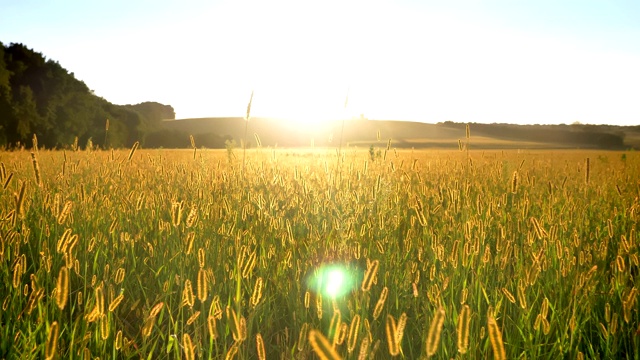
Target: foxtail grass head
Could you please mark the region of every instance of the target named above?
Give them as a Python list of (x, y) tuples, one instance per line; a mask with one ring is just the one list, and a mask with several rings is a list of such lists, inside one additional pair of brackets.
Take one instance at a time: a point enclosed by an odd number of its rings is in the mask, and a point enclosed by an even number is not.
[(253, 99), (254, 92), (252, 90), (249, 102), (247, 106), (247, 109), (245, 119), (248, 122), (250, 119), (250, 115), (252, 103), (252, 99)]

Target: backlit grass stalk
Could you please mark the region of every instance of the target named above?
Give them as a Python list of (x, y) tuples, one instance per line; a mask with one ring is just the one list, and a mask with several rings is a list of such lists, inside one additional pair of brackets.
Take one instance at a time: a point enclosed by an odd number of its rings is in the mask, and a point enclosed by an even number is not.
[(94, 291), (95, 295), (96, 307), (95, 307), (97, 314), (101, 315), (105, 313), (104, 297), (103, 284), (104, 283), (99, 283), (101, 284), (97, 286)]
[(66, 305), (68, 300), (69, 288), (69, 275), (68, 270), (66, 266), (62, 266), (60, 269), (55, 290), (56, 294), (55, 299), (56, 299), (56, 303), (59, 309), (64, 309)]
[(242, 175), (244, 175), (245, 171), (246, 156), (247, 138), (248, 122), (249, 124), (251, 108), (254, 93), (252, 90), (251, 94), (250, 99), (247, 106), (247, 109), (245, 117), (245, 126), (243, 144), (243, 160), (242, 171)]
[(35, 152), (37, 154), (39, 150), (38, 145), (38, 140), (36, 134), (33, 134), (32, 143), (33, 152)]
[(240, 320), (235, 310), (231, 307), (227, 307), (226, 312), (228, 321), (231, 322), (229, 326), (231, 330), (234, 341), (239, 342), (243, 340), (241, 327)]
[(465, 132), (466, 142), (466, 148), (467, 158), (469, 158), (469, 154), (470, 138), (470, 129), (469, 124), (466, 124)]
[(192, 287), (192, 283), (188, 278), (185, 282), (182, 294), (182, 306), (186, 306), (193, 307), (195, 298)]
[(133, 145), (128, 156), (127, 161), (131, 161), (132, 158), (139, 146), (139, 142), (137, 140)]
[(193, 135), (190, 135), (190, 142), (191, 146), (193, 149), (194, 150), (193, 154), (193, 158), (195, 161), (196, 157), (196, 153), (197, 149)]
[(316, 354), (321, 360), (337, 360), (341, 358), (327, 338), (321, 333), (317, 330), (314, 329), (309, 331), (308, 335), (308, 339), (311, 346), (313, 350)]
[(586, 158), (585, 165), (585, 182), (588, 186), (590, 179), (590, 159), (588, 158)]
[(258, 277), (254, 286), (254, 288), (253, 293), (251, 297), (250, 302), (252, 306), (253, 307), (257, 306), (260, 301), (262, 297), (263, 280), (262, 277)]
[(370, 338), (365, 336), (362, 340), (358, 355), (358, 360), (365, 360), (367, 357), (370, 344)]
[(380, 296), (380, 297), (374, 309), (373, 318), (376, 319), (380, 316), (381, 313), (387, 299), (388, 293), (388, 287), (385, 286), (382, 290)]
[(361, 291), (365, 292), (369, 291), (377, 274), (379, 265), (379, 259), (378, 261), (377, 259), (372, 261), (368, 267), (366, 272), (361, 286)]
[(392, 356), (397, 356), (400, 352), (400, 347), (396, 337), (397, 331), (397, 327), (396, 322), (392, 315), (388, 313), (385, 325), (385, 330), (386, 338), (388, 346), (389, 354)]
[(342, 121), (341, 131), (338, 152), (338, 175), (336, 179), (336, 182), (342, 175), (342, 147), (344, 130), (346, 118), (346, 110), (348, 105), (349, 93), (350, 89), (348, 89), (344, 105), (344, 115)]
[(349, 329), (347, 340), (347, 350), (350, 355), (354, 351), (358, 337), (358, 334), (360, 330), (360, 315), (356, 314), (352, 320)]
[(107, 117), (105, 125), (105, 135), (103, 144), (103, 148), (106, 149), (107, 147), (108, 134), (109, 128), (109, 120)]
[(195, 359), (195, 355), (194, 348), (190, 335), (185, 333), (183, 336), (183, 349), (185, 357), (185, 359), (189, 360), (193, 360)]
[(489, 336), (493, 351), (494, 355), (494, 359), (499, 360), (503, 360), (507, 359), (501, 332), (496, 321), (491, 311), (488, 316), (488, 328)]
[(202, 268), (200, 268), (198, 272), (197, 283), (197, 295), (198, 299), (202, 304), (206, 301), (208, 293), (208, 285), (206, 277), (206, 271)]
[(13, 172), (4, 178), (3, 189), (4, 190), (6, 190), (10, 183), (13, 177), (14, 173)]
[(437, 311), (430, 325), (426, 342), (426, 352), (428, 357), (433, 356), (436, 352), (439, 346), (441, 333), (444, 322), (445, 316), (445, 312), (444, 308), (440, 307)]
[(99, 322), (100, 336), (102, 340), (107, 340), (109, 336), (110, 328), (109, 320), (107, 314), (104, 314), (100, 317)]
[(331, 346), (334, 347), (336, 345), (340, 329), (341, 321), (341, 314), (339, 310), (334, 312), (330, 323), (328, 332), (329, 340), (331, 340)]
[(402, 340), (404, 336), (404, 333), (408, 318), (408, 316), (403, 312), (398, 319), (397, 323), (396, 332), (396, 341), (399, 345), (400, 349), (400, 351), (402, 351), (401, 346)]
[(464, 355), (467, 351), (469, 346), (469, 328), (470, 324), (471, 314), (469, 306), (466, 303), (462, 308), (461, 312), (458, 316), (457, 331), (457, 342), (458, 352)]
[(258, 359), (259, 360), (266, 360), (266, 354), (264, 346), (264, 342), (262, 337), (260, 333), (259, 332), (256, 336), (256, 348)]
[(42, 187), (42, 183), (41, 176), (40, 167), (38, 161), (38, 159), (36, 153), (32, 152), (31, 151), (32, 164), (35, 176), (36, 185), (39, 187)]
[(20, 187), (18, 193), (14, 195), (15, 203), (15, 215), (20, 216), (23, 214), (25, 197), (26, 187), (26, 181), (22, 182), (20, 182)]
[(201, 313), (201, 311), (197, 311), (187, 319), (186, 324), (189, 325), (193, 324), (199, 317)]
[(118, 306), (122, 301), (124, 298), (124, 294), (120, 294), (115, 298), (113, 299), (109, 305), (109, 312), (113, 312)]
[(59, 326), (57, 321), (54, 321), (50, 326), (46, 344), (45, 347), (45, 359), (48, 360), (53, 359), (56, 354), (57, 349), (57, 345), (59, 334)]
[(305, 345), (307, 341), (308, 336), (307, 338), (308, 333), (309, 323), (305, 322), (301, 326), (298, 338), (297, 347), (298, 351), (303, 351), (304, 349), (304, 345)]

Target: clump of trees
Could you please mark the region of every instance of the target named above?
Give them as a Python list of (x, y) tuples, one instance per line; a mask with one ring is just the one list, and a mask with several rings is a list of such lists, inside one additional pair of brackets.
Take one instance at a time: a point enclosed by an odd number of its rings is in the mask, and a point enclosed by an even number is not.
[[(57, 62), (46, 58), (40, 53), (34, 51), (21, 44), (13, 43), (7, 46), (0, 42), (0, 146), (8, 148), (20, 145), (31, 146), (33, 134), (37, 135), (39, 145), (49, 148), (62, 148), (69, 147), (77, 136), (79, 144), (85, 144), (91, 138), (94, 145), (104, 148), (119, 147), (130, 147), (137, 140), (144, 146), (146, 137), (162, 127), (162, 120), (175, 119), (175, 111), (171, 106), (152, 102), (130, 105), (115, 105), (94, 94), (85, 83), (77, 79)], [(156, 146), (168, 146), (157, 142)]]

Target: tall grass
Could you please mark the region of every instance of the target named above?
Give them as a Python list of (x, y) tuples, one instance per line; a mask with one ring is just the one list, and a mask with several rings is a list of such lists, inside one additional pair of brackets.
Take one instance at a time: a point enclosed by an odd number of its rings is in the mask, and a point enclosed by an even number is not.
[[(202, 150), (195, 161), (190, 151), (148, 150), (133, 148), (129, 150), (61, 152), (38, 150), (39, 176), (36, 180), (30, 151), (0, 152), (0, 180), (3, 184), (0, 209), (0, 358), (204, 358), (369, 358), (493, 358), (635, 358), (639, 357), (638, 270), (640, 264), (637, 232), (640, 208), (640, 155), (633, 153), (600, 152), (582, 151), (557, 152), (471, 151), (473, 164), (451, 151), (393, 151), (383, 160), (369, 163), (366, 150), (349, 149), (337, 187), (332, 184), (330, 165), (334, 155), (319, 151), (310, 156), (287, 150), (247, 152), (246, 166), (227, 162), (225, 151)], [(331, 297), (316, 281), (326, 266), (342, 268), (347, 293)], [(588, 187), (585, 181), (585, 158), (590, 159)]]

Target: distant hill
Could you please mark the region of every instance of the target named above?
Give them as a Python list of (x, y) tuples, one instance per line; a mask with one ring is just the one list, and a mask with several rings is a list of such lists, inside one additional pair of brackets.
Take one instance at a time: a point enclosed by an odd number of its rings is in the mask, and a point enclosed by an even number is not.
[[(338, 121), (328, 122), (322, 126), (318, 125), (308, 127), (295, 125), (290, 122), (266, 118), (253, 118), (248, 122), (247, 139), (249, 144), (256, 144), (255, 135), (257, 134), (263, 146), (295, 147), (310, 146), (312, 142), (316, 146), (334, 146), (339, 144), (342, 126), (342, 122)], [(416, 134), (435, 141), (454, 138), (457, 131), (430, 124), (411, 122), (355, 120), (345, 121), (343, 143), (366, 145), (378, 142), (378, 133), (380, 137), (380, 142), (386, 143), (390, 137), (397, 144), (407, 140), (414, 141), (419, 139)], [(245, 124), (244, 118), (208, 118), (165, 121), (163, 125), (168, 129), (177, 130), (195, 135), (211, 133), (232, 138), (238, 142), (244, 138)]]
[[(476, 149), (505, 148), (576, 148), (613, 149), (640, 148), (640, 126), (576, 125), (523, 125), (470, 123), (472, 147)], [(394, 147), (401, 148), (423, 148), (427, 147), (458, 148), (458, 140), (465, 142), (465, 130), (466, 124), (450, 122), (434, 124), (407, 121), (367, 120), (358, 119), (344, 121), (343, 145), (367, 146), (383, 146), (390, 138)], [(247, 141), (250, 146), (256, 142), (255, 135), (259, 138), (262, 146), (294, 147), (307, 146), (338, 146), (342, 130), (342, 121), (328, 122), (321, 126), (298, 126), (289, 122), (267, 118), (252, 118), (247, 125)], [(244, 138), (245, 120), (239, 117), (227, 117), (225, 118), (200, 118), (166, 121), (162, 123), (166, 129), (196, 136), (215, 135), (240, 142)]]

